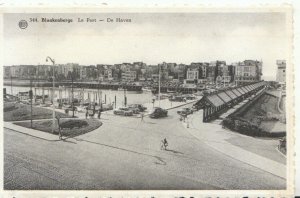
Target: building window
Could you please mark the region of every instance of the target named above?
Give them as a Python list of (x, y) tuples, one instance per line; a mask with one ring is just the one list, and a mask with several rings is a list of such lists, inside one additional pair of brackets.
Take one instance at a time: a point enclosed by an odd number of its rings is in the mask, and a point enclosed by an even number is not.
[(283, 70), (283, 73), (285, 73), (285, 70)]
[(244, 72), (250, 72), (250, 68), (248, 67), (244, 67)]

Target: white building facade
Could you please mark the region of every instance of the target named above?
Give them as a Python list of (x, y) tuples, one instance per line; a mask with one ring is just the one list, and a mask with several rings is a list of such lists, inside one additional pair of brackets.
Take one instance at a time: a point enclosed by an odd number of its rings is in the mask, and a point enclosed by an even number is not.
[(276, 62), (277, 66), (277, 70), (276, 81), (280, 83), (285, 83), (286, 81), (286, 61), (284, 60), (277, 60)]

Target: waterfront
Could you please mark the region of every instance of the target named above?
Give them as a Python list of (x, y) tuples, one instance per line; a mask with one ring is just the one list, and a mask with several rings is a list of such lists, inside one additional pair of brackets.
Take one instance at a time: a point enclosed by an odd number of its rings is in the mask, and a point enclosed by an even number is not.
[[(168, 109), (168, 116), (158, 119), (152, 119), (146, 115), (145, 117), (135, 116), (130, 117), (114, 115), (112, 111), (104, 112), (101, 118), (86, 117), (84, 112), (77, 112), (75, 120), (102, 122), (99, 127), (85, 133), (79, 133), (75, 136), (69, 136), (65, 133), (74, 131), (72, 130), (65, 131), (60, 140), (54, 133), (46, 133), (35, 128), (25, 128), (10, 122), (5, 122), (4, 126), (5, 142), (4, 147), (5, 175), (4, 184), (6, 190), (23, 189), (65, 189), (81, 189), (90, 190), (94, 189), (127, 190), (134, 189), (138, 190), (151, 189), (155, 190), (170, 189), (203, 189), (207, 190), (234, 189), (284, 189), (286, 185), (286, 158), (276, 148), (278, 144), (278, 139), (263, 139), (244, 136), (222, 127), (220, 118), (207, 123), (203, 118), (205, 108), (194, 112), (183, 121), (177, 112), (185, 107), (191, 108), (198, 101), (202, 101), (199, 97), (195, 100), (174, 102), (165, 99), (153, 104)], [(151, 111), (153, 94), (149, 92), (127, 92), (128, 104), (136, 101), (143, 104)], [(252, 87), (254, 91), (247, 93), (246, 87), (244, 94), (237, 98), (237, 105), (243, 106), (250, 100), (246, 99), (265, 90), (258, 91), (265, 83), (258, 83)], [(124, 91), (118, 91), (102, 90), (107, 99), (117, 96), (118, 105), (123, 105), (124, 97)], [(160, 150), (160, 143), (165, 137), (168, 141), (169, 145), (166, 150)], [(221, 91), (202, 98), (208, 100), (213, 96), (223, 98), (225, 93)], [(13, 87), (14, 94), (20, 91), (29, 91), (30, 87)], [(46, 120), (35, 120), (34, 123), (41, 122), (48, 122), (47, 126), (51, 126), (52, 120), (46, 117)], [(99, 90), (85, 89), (84, 93), (87, 98), (88, 94)], [(36, 146), (34, 148), (24, 146), (28, 144)], [(10, 87), (5, 87), (9, 95)], [(55, 111), (65, 113), (60, 108)], [(64, 153), (56, 155), (63, 149)], [(59, 94), (56, 88), (55, 97)], [(28, 125), (30, 121), (22, 121)], [(50, 110), (52, 107), (42, 107)], [(15, 142), (20, 147), (14, 147)], [(40, 88), (36, 94), (40, 95)], [(223, 105), (224, 111), (228, 107)], [(252, 146), (245, 146), (250, 142)], [(69, 97), (68, 93), (62, 96)]]
[[(127, 91), (119, 90), (121, 91), (115, 90), (101, 90), (102, 94), (102, 101), (105, 102), (105, 96), (106, 98), (106, 103), (108, 104), (112, 104), (115, 100), (115, 96), (117, 100), (117, 107), (125, 106), (124, 105), (124, 97), (126, 94), (127, 100), (127, 104), (133, 104), (137, 103), (139, 104), (152, 103), (152, 100), (154, 96), (151, 92), (147, 91), (140, 92), (132, 91)], [(84, 89), (83, 91), (85, 99), (90, 98), (91, 101), (99, 102), (98, 97), (97, 100), (95, 95), (94, 97), (94, 93), (98, 93), (98, 89)], [(28, 92), (30, 89), (30, 87), (22, 87), (14, 86), (12, 87), (13, 91), (13, 95), (15, 95), (20, 92)], [(69, 98), (70, 96), (70, 92), (71, 88), (68, 88), (69, 91), (62, 89), (62, 98)], [(36, 94), (40, 96), (42, 95), (42, 88), (39, 87), (35, 88), (33, 86), (32, 90), (34, 95), (36, 89)], [(50, 96), (52, 91), (52, 87), (46, 87), (45, 86), (44, 91), (45, 94)], [(74, 97), (77, 97), (82, 91), (82, 89), (74, 89)], [(59, 91), (57, 87), (55, 90), (55, 103), (57, 103), (57, 99), (59, 98)], [(6, 89), (7, 94), (11, 94), (11, 87), (9, 86), (4, 86)]]

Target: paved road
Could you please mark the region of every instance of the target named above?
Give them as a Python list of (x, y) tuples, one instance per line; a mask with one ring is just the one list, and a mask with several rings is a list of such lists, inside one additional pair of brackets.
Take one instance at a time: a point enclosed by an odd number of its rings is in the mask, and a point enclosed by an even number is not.
[[(140, 118), (130, 118), (118, 116), (104, 115), (102, 120), (104, 124), (98, 129), (84, 135), (62, 141), (51, 142), (22, 134), (8, 129), (4, 129), (4, 151), (5, 189), (110, 189), (230, 189), (285, 189), (285, 180), (222, 154), (192, 136), (180, 121), (176, 114), (177, 108), (169, 111), (168, 118), (156, 119), (145, 118), (143, 123)], [(169, 142), (169, 151), (160, 151), (160, 140), (166, 137)]]

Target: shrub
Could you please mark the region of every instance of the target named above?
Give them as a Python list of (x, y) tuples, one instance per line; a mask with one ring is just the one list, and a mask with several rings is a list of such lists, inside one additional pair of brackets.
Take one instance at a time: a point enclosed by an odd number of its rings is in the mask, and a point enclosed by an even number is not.
[(80, 128), (88, 125), (87, 121), (83, 120), (68, 120), (68, 121), (61, 123), (60, 126), (62, 128), (66, 128), (71, 129), (76, 128)]
[(239, 133), (251, 136), (261, 136), (261, 130), (257, 124), (258, 123), (251, 123), (245, 120), (240, 119), (240, 118), (233, 117), (229, 117), (223, 120), (223, 126), (232, 130), (239, 132)]
[(5, 102), (4, 105), (4, 109), (3, 107), (4, 112), (6, 112), (14, 110), (18, 108), (14, 102)]

